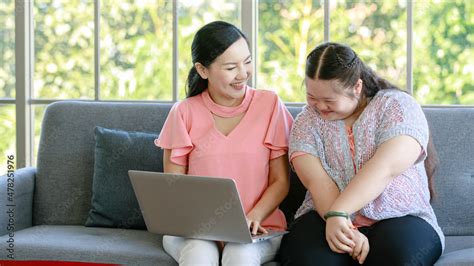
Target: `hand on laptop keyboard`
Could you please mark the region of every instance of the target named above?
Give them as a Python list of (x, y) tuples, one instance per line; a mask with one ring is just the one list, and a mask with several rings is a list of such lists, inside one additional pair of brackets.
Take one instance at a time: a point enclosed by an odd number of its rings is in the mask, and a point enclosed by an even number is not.
[(259, 221), (257, 220), (251, 219), (248, 215), (247, 219), (247, 223), (249, 227), (249, 229), (252, 235), (260, 235), (261, 233), (265, 234), (269, 232), (265, 229), (265, 228), (261, 226)]
[(264, 236), (269, 234), (271, 232), (266, 231), (268, 232), (264, 232), (258, 231), (257, 234), (252, 234), (252, 236)]

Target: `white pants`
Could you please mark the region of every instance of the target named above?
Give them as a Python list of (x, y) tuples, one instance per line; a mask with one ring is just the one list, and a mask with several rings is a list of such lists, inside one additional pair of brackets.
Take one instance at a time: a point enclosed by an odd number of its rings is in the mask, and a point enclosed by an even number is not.
[[(219, 249), (217, 244), (213, 241), (193, 239), (189, 239), (185, 238), (165, 235), (163, 238), (163, 244), (164, 250), (176, 260), (180, 266), (197, 265), (212, 265), (219, 266)], [(231, 265), (242, 266), (260, 265), (274, 259), (279, 249), (282, 236), (278, 236), (268, 240), (250, 244), (226, 243), (222, 256), (222, 265), (225, 266)]]

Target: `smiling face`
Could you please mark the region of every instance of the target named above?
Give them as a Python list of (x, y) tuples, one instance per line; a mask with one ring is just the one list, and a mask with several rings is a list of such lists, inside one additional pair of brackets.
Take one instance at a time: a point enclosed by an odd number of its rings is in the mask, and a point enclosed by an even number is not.
[(208, 89), (211, 97), (217, 104), (228, 106), (235, 106), (241, 103), (245, 95), (246, 84), (253, 72), (253, 68), (250, 51), (246, 41), (242, 37), (230, 46), (207, 67), (204, 67), (201, 63), (196, 63), (195, 65), (198, 72), (201, 77), (208, 80)]
[(336, 80), (322, 80), (318, 79), (314, 80), (306, 77), (305, 81), (307, 94), (307, 103), (318, 111), (324, 120), (344, 120), (358, 114), (359, 101), (362, 87), (362, 82), (360, 79), (353, 88), (343, 88), (340, 82)]

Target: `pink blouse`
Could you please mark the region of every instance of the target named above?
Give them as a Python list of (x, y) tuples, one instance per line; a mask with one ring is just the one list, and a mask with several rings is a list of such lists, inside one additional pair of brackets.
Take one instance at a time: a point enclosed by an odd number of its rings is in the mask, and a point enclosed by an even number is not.
[[(270, 160), (286, 154), (288, 150), (288, 140), (293, 118), (276, 94), (270, 91), (256, 90), (247, 86), (245, 98), (239, 106), (231, 108), (217, 105), (212, 100), (207, 91), (178, 103), (173, 106), (159, 136), (154, 144), (164, 149), (171, 149), (171, 161), (177, 164), (188, 166), (188, 175), (203, 175), (221, 178), (231, 178), (235, 180), (245, 212), (248, 213), (256, 204), (268, 187), (269, 165)], [(231, 114), (236, 111), (246, 112), (238, 125), (226, 136), (219, 131), (215, 126), (213, 114), (225, 117), (227, 112)], [(261, 224), (266, 228), (285, 229), (286, 225), (285, 217), (281, 210), (277, 209)]]

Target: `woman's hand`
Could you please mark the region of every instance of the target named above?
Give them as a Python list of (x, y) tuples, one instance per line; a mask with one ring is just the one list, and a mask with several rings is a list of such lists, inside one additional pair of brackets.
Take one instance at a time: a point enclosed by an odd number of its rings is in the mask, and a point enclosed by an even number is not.
[(331, 250), (337, 253), (347, 253), (352, 254), (356, 245), (355, 241), (353, 239), (355, 238), (352, 224), (350, 220), (344, 217), (333, 216), (326, 219), (326, 239)]
[(269, 232), (264, 228), (261, 225), (261, 219), (253, 210), (248, 213), (246, 218), (248, 226), (249, 229), (252, 235), (256, 235), (259, 231), (260, 232), (265, 234)]
[(363, 264), (367, 256), (370, 249), (369, 247), (369, 243), (367, 237), (356, 229), (353, 229), (355, 238), (354, 236), (355, 247), (353, 248), (353, 252), (351, 253), (350, 254), (354, 260), (357, 260), (359, 264)]

